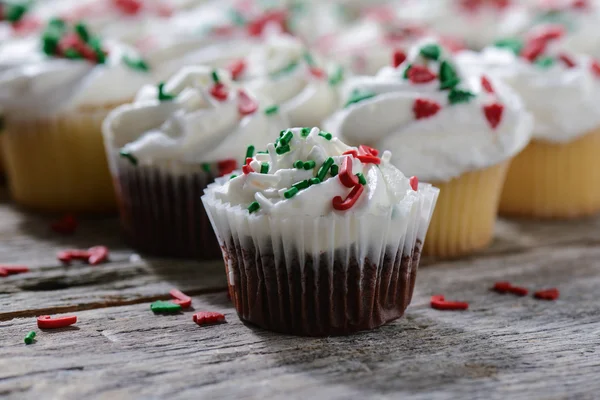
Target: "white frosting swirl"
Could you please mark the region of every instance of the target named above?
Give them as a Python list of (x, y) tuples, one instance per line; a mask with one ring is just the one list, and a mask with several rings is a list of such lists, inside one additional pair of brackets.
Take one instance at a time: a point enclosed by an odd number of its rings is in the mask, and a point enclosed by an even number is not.
[[(305, 46), (296, 38), (282, 34), (272, 34), (267, 36), (263, 45), (253, 50), (245, 60), (246, 67), (239, 79), (257, 92), (262, 93), (281, 105), (281, 109), (288, 117), (292, 126), (314, 126), (318, 125), (337, 108), (339, 103), (338, 84), (330, 84), (328, 77), (340, 73), (339, 67), (330, 65), (324, 67), (319, 61), (314, 59), (309, 55)], [(313, 72), (317, 71), (317, 77)]]
[[(255, 172), (240, 175), (230, 180), (213, 193), (216, 198), (233, 206), (249, 207), (253, 202), (257, 202), (259, 206), (257, 213), (281, 216), (308, 216), (317, 217), (350, 212), (354, 214), (385, 215), (394, 207), (400, 207), (404, 199), (415, 195), (409, 181), (400, 171), (390, 164), (387, 156), (382, 159), (381, 165), (363, 163), (356, 158), (342, 153), (349, 150), (356, 149), (345, 144), (337, 138), (327, 139), (319, 128), (300, 128), (288, 129), (293, 135), (289, 143), (290, 151), (284, 154), (277, 154), (275, 144), (271, 142), (267, 147), (268, 154), (256, 154), (249, 165), (256, 171), (260, 171), (262, 163), (268, 164), (268, 169), (265, 173)], [(321, 167), (330, 156), (341, 173), (343, 163), (348, 156), (352, 159), (352, 175), (362, 173), (366, 180), (362, 194), (349, 210), (339, 211), (332, 206), (333, 197), (340, 196), (345, 199), (352, 189), (345, 186), (341, 181), (338, 175), (332, 176), (330, 168), (324, 176), (323, 181), (299, 190), (293, 197), (286, 198), (285, 193), (291, 189), (296, 183), (316, 178)], [(309, 169), (295, 167), (294, 163), (298, 160), (314, 163), (314, 167)]]
[[(434, 44), (426, 41), (411, 50), (408, 60), (396, 69), (389, 67), (383, 69), (375, 77), (361, 77), (351, 80), (347, 88), (348, 96), (365, 95), (363, 100), (350, 104), (335, 114), (326, 122), (325, 127), (351, 144), (365, 143), (378, 148), (387, 148), (393, 151), (392, 162), (405, 172), (426, 181), (445, 181), (458, 176), (465, 172), (491, 166), (510, 158), (524, 148), (531, 136), (532, 119), (515, 93), (499, 81), (489, 78), (493, 93), (488, 93), (479, 74), (464, 75), (462, 71), (454, 67), (460, 83), (454, 88), (471, 93), (471, 99), (463, 102), (450, 101), (450, 97), (458, 94), (453, 90), (440, 90), (441, 82), (438, 77), (426, 83), (415, 83), (407, 78), (407, 68), (424, 65), (431, 73), (440, 74), (440, 62), (425, 58), (419, 53), (422, 46)], [(500, 117), (490, 109), (491, 117), (497, 116), (497, 120), (486, 118), (486, 108), (502, 107)], [(451, 67), (453, 62), (443, 52), (438, 60), (447, 62)]]
[(533, 138), (556, 142), (568, 142), (600, 126), (600, 114), (597, 109), (600, 102), (600, 77), (592, 68), (593, 60), (586, 56), (569, 56), (576, 64), (571, 68), (555, 57), (557, 53), (549, 48), (547, 54), (554, 60), (552, 66), (544, 68), (514, 55), (512, 51), (495, 48), (488, 48), (480, 53), (464, 52), (456, 58), (464, 68), (476, 71), (486, 71), (500, 78), (514, 89), (521, 97), (525, 105), (535, 118)]
[(513, 0), (506, 6), (502, 6), (503, 1), (482, 1), (475, 5), (471, 9), (463, 5), (458, 0), (408, 0), (398, 10), (398, 15), (400, 19), (424, 24), (432, 28), (439, 34), (462, 38), (473, 48), (480, 49), (493, 42), (499, 38), (516, 35), (526, 29), (530, 21), (530, 10), (522, 4), (520, 0)]
[[(141, 90), (134, 103), (122, 106), (113, 111), (105, 121), (104, 130), (110, 148), (121, 147), (122, 151), (134, 157), (141, 164), (151, 164), (158, 161), (181, 161), (191, 163), (207, 163), (221, 161), (237, 157), (245, 151), (248, 145), (264, 146), (273, 135), (279, 132), (287, 126), (287, 120), (277, 112), (266, 114), (264, 109), (272, 104), (268, 99), (255, 97), (244, 90), (248, 98), (239, 93), (239, 89), (232, 86), (227, 71), (215, 71), (224, 90), (228, 92), (226, 99), (216, 99), (210, 90), (214, 86), (212, 70), (208, 67), (185, 67), (164, 85), (163, 93), (173, 97), (173, 100), (159, 101), (159, 92), (157, 88), (148, 86)], [(239, 105), (247, 101), (255, 103), (256, 109), (247, 115), (240, 112)]]

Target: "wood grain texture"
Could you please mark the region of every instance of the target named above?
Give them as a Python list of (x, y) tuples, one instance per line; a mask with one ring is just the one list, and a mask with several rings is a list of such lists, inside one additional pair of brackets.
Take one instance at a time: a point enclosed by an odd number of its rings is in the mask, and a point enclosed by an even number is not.
[[(426, 259), (419, 273), (414, 299), (405, 317), (380, 329), (352, 336), (319, 339), (282, 336), (242, 325), (224, 293), (225, 281), (221, 261), (203, 264), (168, 260), (140, 259), (121, 241), (116, 218), (82, 220), (80, 229), (73, 237), (62, 237), (48, 230), (50, 218), (19, 213), (6, 204), (0, 204), (0, 263), (28, 264), (33, 272), (0, 279), (0, 397), (20, 399), (59, 398), (199, 398), (372, 399), (395, 398), (426, 399), (531, 399), (596, 398), (600, 388), (600, 303), (597, 298), (600, 281), (600, 219), (570, 222), (500, 221), (495, 242), (488, 251), (459, 261), (441, 262)], [(173, 286), (194, 295), (194, 309), (225, 312), (229, 323), (208, 327), (198, 327), (191, 321), (191, 310), (172, 316), (156, 316), (149, 311), (149, 302), (166, 297)], [(80, 265), (64, 267), (55, 260), (56, 251), (71, 247), (83, 248), (104, 243), (112, 249), (111, 263), (95, 267)], [(505, 280), (534, 289), (558, 286), (562, 297), (555, 303), (492, 293), (488, 289), (497, 280)], [(76, 313), (80, 320), (74, 328), (41, 332), (35, 325), (35, 315), (60, 312)], [(467, 312), (444, 312), (431, 309), (428, 302), (432, 294), (444, 294), (447, 298), (471, 302)], [(38, 333), (36, 344), (24, 346), (22, 337), (34, 328)]]

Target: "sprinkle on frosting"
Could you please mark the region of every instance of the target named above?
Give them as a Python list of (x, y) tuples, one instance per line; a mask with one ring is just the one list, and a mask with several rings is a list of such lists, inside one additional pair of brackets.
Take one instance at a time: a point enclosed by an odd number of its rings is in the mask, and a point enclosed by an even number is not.
[(99, 37), (91, 35), (86, 25), (80, 23), (70, 26), (63, 20), (55, 18), (49, 21), (42, 34), (42, 48), (45, 54), (49, 56), (73, 59), (84, 59), (97, 64), (105, 64), (107, 53)]

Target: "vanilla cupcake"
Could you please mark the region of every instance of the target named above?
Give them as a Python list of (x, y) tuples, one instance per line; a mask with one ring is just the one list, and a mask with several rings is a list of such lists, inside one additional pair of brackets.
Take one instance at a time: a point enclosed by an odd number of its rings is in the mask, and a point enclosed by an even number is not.
[(398, 18), (405, 21), (411, 21), (428, 26), (441, 35), (446, 35), (463, 39), (470, 48), (481, 49), (499, 38), (516, 35), (526, 30), (531, 20), (531, 15), (529, 8), (524, 5), (521, 0), (489, 0), (469, 1), (447, 0), (407, 0), (397, 7)]
[(532, 120), (516, 94), (506, 86), (493, 78), (476, 74), (466, 74), (457, 68), (452, 58), (435, 42), (425, 41), (411, 50), (406, 61), (397, 68), (386, 67), (373, 77), (361, 77), (351, 80), (348, 85), (345, 107), (332, 116), (325, 124), (326, 128), (352, 145), (362, 143), (380, 148), (388, 148), (393, 152), (392, 163), (408, 174), (418, 176), (420, 180), (430, 182), (441, 189), (441, 195), (432, 222), (424, 253), (441, 257), (453, 257), (467, 254), (487, 246), (492, 239), (499, 198), (506, 171), (511, 158), (524, 148), (530, 139)]
[(215, 71), (208, 67), (186, 67), (163, 85), (144, 87), (134, 102), (117, 108), (106, 119), (103, 126), (106, 150), (118, 198), (122, 224), (129, 241), (137, 249), (154, 255), (205, 259), (219, 257), (221, 253), (200, 199), (206, 186), (220, 176), (230, 173), (245, 164), (243, 156), (252, 157), (257, 150), (265, 146), (270, 138), (287, 126), (287, 121), (269, 99), (255, 96), (245, 89), (233, 87), (227, 71)]
[(264, 44), (252, 50), (248, 56), (235, 62), (230, 68), (236, 80), (245, 84), (256, 92), (261, 93), (274, 100), (281, 108), (281, 112), (287, 116), (292, 126), (317, 126), (338, 107), (339, 101), (338, 87), (343, 80), (343, 71), (341, 67), (330, 63), (325, 63), (311, 54), (299, 39), (285, 34), (271, 33), (265, 39)]
[(364, 146), (350, 147), (318, 128), (294, 128), (282, 132), (277, 140), (249, 159), (241, 175), (210, 185), (202, 199), (222, 249), (231, 298), (241, 319), (269, 330), (300, 335), (320, 336), (337, 335), (372, 329), (401, 316), (410, 302), (415, 282), (421, 249), (438, 193), (437, 189), (406, 177), (389, 162), (391, 154), (385, 151), (379, 159), (377, 150)]
[[(593, 183), (600, 181), (600, 161), (597, 156), (600, 146), (600, 64), (588, 56), (572, 54), (561, 39), (565, 33), (561, 28), (554, 26), (541, 28), (530, 33), (527, 40), (504, 40), (497, 43), (502, 48), (488, 48), (480, 54), (464, 53), (459, 57), (460, 63), (467, 68), (485, 70), (501, 78), (518, 92), (535, 119), (532, 143), (512, 162), (502, 196), (500, 210), (502, 214), (541, 218), (572, 218), (600, 212), (600, 188)], [(560, 182), (570, 182), (566, 186)]]

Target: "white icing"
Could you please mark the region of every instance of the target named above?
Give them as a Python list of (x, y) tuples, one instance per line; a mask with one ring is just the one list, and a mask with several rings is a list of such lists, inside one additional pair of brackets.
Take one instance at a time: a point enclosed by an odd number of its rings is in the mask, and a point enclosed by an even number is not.
[(398, 9), (398, 17), (402, 20), (413, 21), (427, 25), (440, 34), (463, 38), (470, 47), (480, 49), (500, 38), (517, 35), (525, 30), (530, 21), (530, 11), (518, 0), (514, 0), (505, 8), (500, 9), (492, 2), (483, 1), (476, 10), (468, 11), (463, 8), (460, 1), (454, 0), (407, 0), (403, 6)]
[[(341, 155), (346, 151), (353, 149), (336, 138), (329, 140), (319, 135), (321, 129), (313, 128), (306, 138), (301, 135), (301, 128), (294, 128), (289, 152), (281, 155), (276, 154), (274, 144), (267, 146), (269, 154), (257, 154), (254, 158), (259, 166), (262, 162), (269, 162), (268, 174), (253, 173), (240, 175), (224, 184), (215, 194), (217, 198), (233, 206), (238, 205), (245, 207), (257, 200), (262, 206), (258, 212), (282, 216), (288, 215), (323, 216), (333, 213), (345, 213), (333, 209), (332, 199), (337, 196), (346, 197), (351, 190), (342, 184), (339, 178), (328, 173), (324, 181), (299, 191), (294, 197), (287, 199), (282, 194), (295, 183), (316, 177), (321, 163), (317, 163), (314, 169), (308, 170), (295, 168), (293, 164), (296, 160), (319, 161), (311, 156), (318, 152), (322, 153), (326, 158), (331, 157), (341, 170), (341, 165), (347, 156)], [(364, 191), (352, 209), (352, 213), (379, 215), (387, 213), (390, 208), (414, 193), (407, 178), (389, 163), (384, 163), (379, 167), (374, 164), (364, 164), (353, 157), (352, 174), (362, 173), (367, 181)]]
[[(392, 163), (409, 175), (414, 175), (425, 181), (445, 181), (458, 176), (465, 172), (491, 166), (510, 158), (524, 148), (531, 136), (532, 119), (517, 95), (500, 81), (490, 78), (495, 94), (483, 91), (480, 74), (465, 75), (457, 69), (461, 82), (456, 88), (469, 91), (476, 96), (468, 102), (449, 105), (448, 90), (440, 90), (440, 81), (436, 79), (428, 83), (415, 84), (403, 77), (408, 64), (423, 65), (419, 50), (424, 43), (412, 49), (407, 62), (396, 68), (386, 67), (373, 77), (361, 77), (351, 80), (346, 90), (349, 94), (355, 90), (371, 92), (374, 96), (341, 109), (326, 122), (325, 128), (352, 144), (365, 144), (392, 151)], [(416, 98), (437, 102), (441, 107), (437, 114), (417, 120), (413, 110)], [(501, 121), (495, 129), (486, 118), (483, 107), (495, 103), (501, 103), (504, 107)], [(428, 59), (428, 70), (438, 73), (440, 63)], [(442, 59), (451, 61), (446, 54), (442, 54)]]
[(258, 148), (267, 144), (268, 140), (287, 126), (287, 122), (283, 116), (278, 113), (266, 116), (264, 109), (272, 104), (268, 99), (256, 97), (248, 93), (252, 100), (258, 103), (259, 107), (254, 113), (244, 116), (237, 110), (240, 99), (237, 88), (232, 86), (230, 78), (226, 71), (217, 71), (220, 81), (229, 91), (227, 99), (220, 102), (208, 92), (213, 85), (210, 67), (185, 67), (164, 85), (164, 92), (177, 97), (169, 101), (159, 101), (157, 87), (146, 87), (140, 91), (134, 103), (123, 106), (112, 112), (105, 122), (104, 130), (111, 148), (116, 147), (134, 156), (140, 164), (151, 164), (158, 161), (172, 160), (193, 163), (203, 162), (207, 163), (236, 158), (243, 154), (250, 143)]
[[(591, 68), (592, 60), (586, 56), (572, 56), (577, 65), (571, 69), (558, 60), (552, 67), (544, 69), (516, 56), (511, 51), (494, 48), (487, 48), (482, 53), (464, 52), (457, 57), (458, 62), (466, 68), (476, 71), (486, 71), (502, 79), (520, 95), (525, 105), (535, 118), (534, 138), (555, 142), (568, 142), (600, 126), (600, 114), (597, 109), (600, 102), (600, 77), (595, 76)], [(550, 54), (554, 54), (550, 49)]]
[[(292, 126), (313, 126), (318, 125), (335, 110), (339, 102), (337, 85), (330, 85), (326, 76), (322, 77), (316, 77), (311, 74), (309, 63), (304, 59), (307, 49), (298, 39), (282, 34), (271, 34), (265, 39), (265, 43), (252, 51), (245, 60), (246, 68), (240, 79), (256, 92), (264, 94), (280, 105), (282, 110), (288, 117)], [(329, 68), (315, 59), (315, 66), (322, 69), (325, 74), (334, 74), (337, 67)]]

